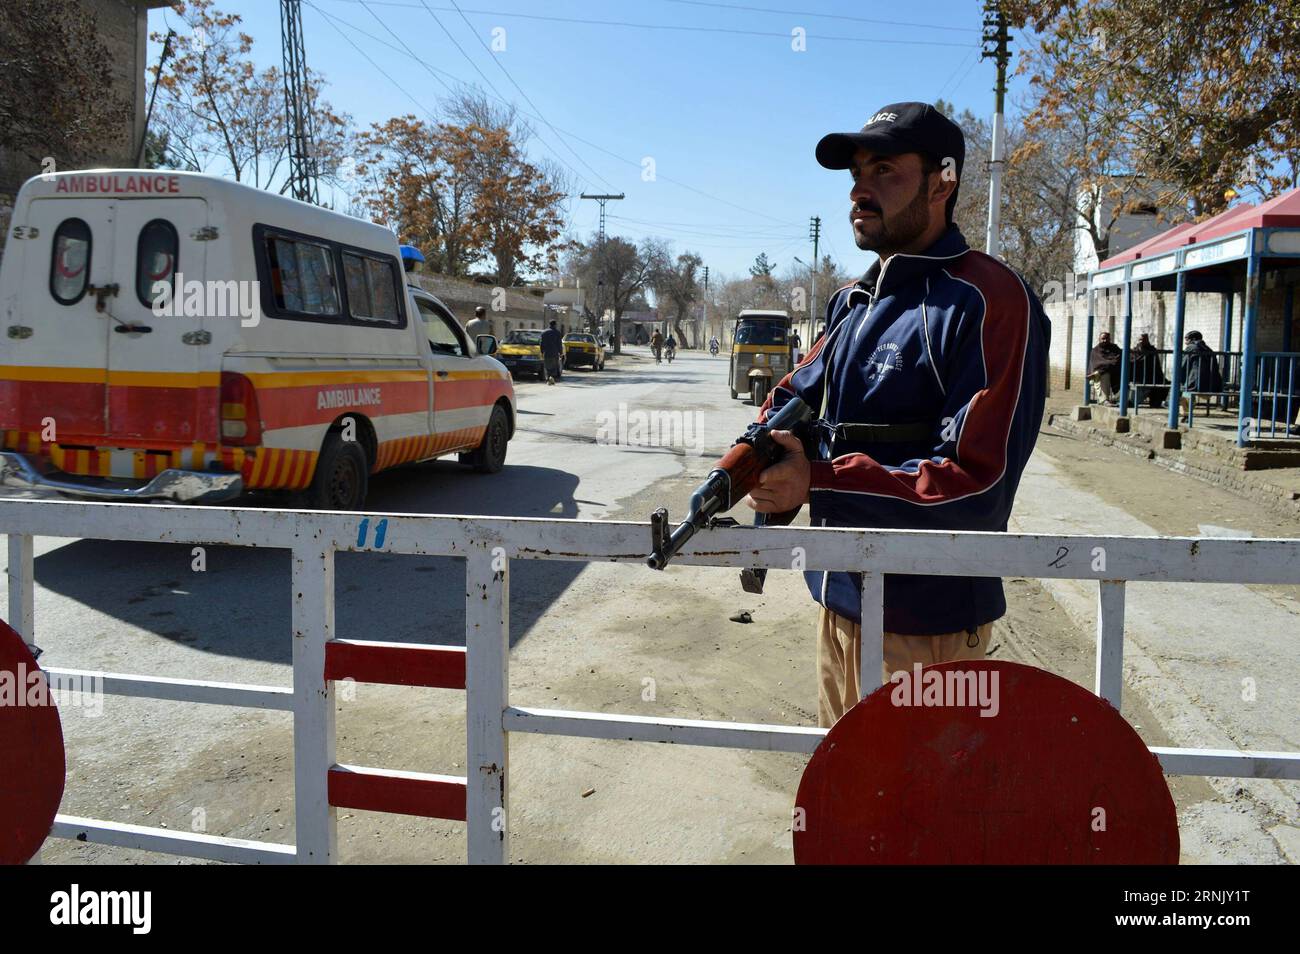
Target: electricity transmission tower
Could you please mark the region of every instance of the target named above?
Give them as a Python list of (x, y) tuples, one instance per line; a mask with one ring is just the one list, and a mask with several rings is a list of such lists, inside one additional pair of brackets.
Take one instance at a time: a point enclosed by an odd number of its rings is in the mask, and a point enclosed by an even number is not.
[(312, 154), (315, 141), (301, 21), (300, 0), (281, 0), (282, 50), (290, 182), (292, 195), (302, 201), (319, 204), (316, 163)]

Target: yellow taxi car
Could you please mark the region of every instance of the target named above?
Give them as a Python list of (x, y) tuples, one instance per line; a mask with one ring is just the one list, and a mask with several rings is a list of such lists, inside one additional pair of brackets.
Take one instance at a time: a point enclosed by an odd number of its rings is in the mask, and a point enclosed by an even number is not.
[[(545, 380), (546, 374), (540, 346), (542, 330), (517, 329), (509, 332), (493, 357), (499, 361), (515, 376), (522, 374), (533, 374), (540, 380)], [(563, 343), (564, 352), (561, 363), (561, 370), (569, 366), (571, 343), (566, 339)]]
[(570, 333), (564, 337), (565, 355), (565, 366), (570, 368), (582, 365), (590, 366), (595, 371), (603, 371), (605, 364), (605, 351), (603, 346), (594, 335), (587, 333)]

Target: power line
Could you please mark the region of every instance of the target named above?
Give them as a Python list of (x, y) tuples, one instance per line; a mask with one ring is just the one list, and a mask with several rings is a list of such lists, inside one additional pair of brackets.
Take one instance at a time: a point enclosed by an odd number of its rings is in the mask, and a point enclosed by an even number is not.
[[(648, 225), (677, 226), (700, 229), (724, 229), (741, 230), (747, 233), (752, 232), (752, 227), (744, 225), (733, 225), (726, 223), (687, 222), (677, 222), (658, 220), (642, 220), (619, 215), (622, 220)], [(791, 222), (791, 226), (798, 227), (799, 223)]]
[[(409, 47), (378, 15), (365, 0), (357, 0), (360, 4), (402, 47), (405, 51), (419, 62), (423, 63)], [(452, 87), (432, 70), (428, 68), (426, 63), (426, 68), (437, 82), (441, 84), (448, 94), (454, 94)]]
[[(450, 85), (438, 75), (439, 71), (417, 55), (368, 5), (365, 0), (358, 0), (363, 7), (396, 39), (405, 53), (421, 65), (450, 95), (454, 95), (454, 91)], [(310, 0), (305, 0), (310, 6), (328, 20), (337, 32), (343, 35), (336, 23), (341, 23), (361, 34), (392, 49), (397, 48), (377, 37), (320, 8)], [(580, 182), (585, 181), (585, 177), (561, 158), (556, 150), (542, 136), (537, 137), (554, 155), (557, 159), (577, 177)], [(344, 35), (348, 42), (364, 56), (383, 75), (391, 82), (406, 90), (385, 72), (349, 38)], [(436, 123), (438, 119), (428, 110), (421, 106), (430, 120)], [(446, 73), (458, 82), (464, 82), (452, 74)], [(502, 102), (508, 102), (497, 93), (497, 98)], [(407, 92), (408, 97), (415, 101)]]
[(307, 4), (326, 18), (326, 22), (350, 45), (381, 75), (400, 90), (432, 121), (436, 121), (432, 112), (418, 100), (401, 84), (379, 66), (370, 56), (338, 27), (333, 21), (333, 16), (320, 9), (310, 0), (304, 0)]
[(670, 223), (634, 219), (610, 213), (609, 218), (616, 221), (660, 230), (666, 232), (679, 233), (690, 236), (736, 239), (741, 238), (749, 238), (757, 240), (783, 240), (792, 239), (796, 237), (786, 233), (759, 233), (752, 230), (742, 228), (735, 232), (724, 232), (701, 230), (691, 228), (675, 227)]
[[(602, 176), (574, 149), (566, 141), (544, 115), (540, 109), (531, 99), (521, 86), (517, 83), (501, 61), (500, 57), (494, 55), (470, 22), (455, 0), (451, 0), (453, 6), (480, 45), (533, 110), (565, 147), (604, 184), (612, 188), (612, 184)], [(424, 2), (426, 8), (432, 16), (434, 11)]]
[(981, 46), (974, 46), (966, 56), (960, 59), (950, 75), (941, 88), (935, 98), (937, 100), (943, 98), (959, 71), (961, 71), (970, 57), (975, 56), (978, 60), (978, 55), (981, 51)]
[[(733, 28), (641, 23), (637, 22), (551, 16), (479, 9), (468, 9), (463, 12), (497, 17), (525, 19), (592, 26), (606, 26), (652, 30), (720, 34), (790, 39), (789, 32), (772, 31), (742, 30)], [(901, 39), (874, 37), (849, 37), (836, 35), (806, 34), (807, 39), (875, 44), (936, 46), (947, 47), (966, 47), (964, 43), (942, 41)], [(396, 7), (418, 8), (419, 4), (399, 2), (395, 0), (374, 0), (374, 2)], [(335, 2), (357, 3), (364, 0), (331, 0)], [(446, 12), (453, 12), (448, 8), (439, 8)]]
[[(687, 248), (761, 250), (765, 243), (782, 242), (774, 254), (778, 254), (804, 241), (801, 236), (794, 237), (786, 235), (760, 235), (748, 236), (749, 240), (740, 243), (728, 242), (702, 242), (691, 236), (668, 235), (667, 238)], [(633, 219), (630, 225), (625, 226), (626, 232), (633, 235), (665, 237), (664, 233), (673, 231), (662, 228), (656, 223), (637, 224)], [(628, 219), (610, 214), (610, 219), (628, 223)], [(720, 235), (716, 237), (735, 239), (746, 237), (739, 235)]]
[[(423, 4), (426, 9), (435, 22), (465, 59), (475, 70), (501, 102), (506, 102), (505, 98), (501, 93), (477, 65), (451, 33), (427, 4)], [(407, 50), (408, 54), (415, 56), (414, 52), (388, 26), (369, 6), (364, 0), (361, 1), (362, 6), (366, 8), (385, 29)], [(575, 156), (581, 162), (595, 175), (603, 181), (606, 181), (588, 164), (575, 152), (565, 144)], [(553, 153), (559, 158), (556, 150), (544, 139), (538, 134), (538, 139)], [(560, 162), (564, 163), (581, 181), (583, 178), (579, 172), (561, 159)], [(431, 74), (441, 83), (446, 87), (446, 83), (439, 77), (430, 70)], [(422, 60), (418, 60), (424, 65), (429, 69), (428, 65)], [(448, 86), (448, 92), (455, 94)]]
[(767, 8), (736, 4), (728, 4), (703, 0), (663, 0), (667, 2), (693, 6), (708, 7), (742, 11), (801, 16), (810, 18), (831, 19), (880, 25), (914, 27), (918, 28), (959, 32), (981, 32), (976, 28), (954, 27), (930, 24), (876, 19), (839, 14), (816, 13), (808, 11)]
[[(765, 213), (745, 207), (689, 185), (679, 180), (660, 174), (657, 179), (672, 184), (710, 200), (733, 208), (759, 218), (767, 219), (780, 225), (797, 226), (802, 224), (776, 218)], [(557, 131), (580, 143), (607, 155), (625, 164), (641, 169), (642, 165), (640, 161), (627, 158), (560, 127), (555, 127)], [(394, 50), (398, 48), (349, 22), (325, 11), (310, 0), (303, 0), (324, 16), (344, 25), (360, 34)], [(447, 71), (439, 71), (408, 49), (400, 50), (430, 70), (445, 73), (460, 82), (464, 81)], [(377, 5), (385, 5), (383, 0), (371, 0)], [(358, 0), (334, 0), (334, 2), (358, 2)], [(392, 82), (396, 83), (388, 74), (378, 71)], [(409, 4), (398, 4), (388, 3), (387, 5), (412, 6)], [(584, 178), (570, 167), (580, 180)], [(368, 62), (375, 63), (367, 56)], [(532, 116), (522, 109), (525, 115)]]

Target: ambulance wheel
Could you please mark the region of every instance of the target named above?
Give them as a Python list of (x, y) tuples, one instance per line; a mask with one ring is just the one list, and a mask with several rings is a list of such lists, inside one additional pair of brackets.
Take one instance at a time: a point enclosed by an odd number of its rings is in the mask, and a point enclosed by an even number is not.
[(506, 411), (498, 404), (493, 409), (483, 440), (479, 448), (465, 457), (465, 462), (481, 473), (496, 473), (503, 469), (506, 458), (509, 435), (509, 426)]
[(768, 391), (768, 381), (764, 378), (756, 378), (751, 381), (750, 388), (752, 403), (755, 407), (760, 407), (766, 399)]
[(352, 511), (362, 509), (367, 494), (369, 463), (365, 452), (357, 441), (343, 441), (336, 433), (328, 437), (319, 458), (308, 494), (309, 505), (314, 509)]

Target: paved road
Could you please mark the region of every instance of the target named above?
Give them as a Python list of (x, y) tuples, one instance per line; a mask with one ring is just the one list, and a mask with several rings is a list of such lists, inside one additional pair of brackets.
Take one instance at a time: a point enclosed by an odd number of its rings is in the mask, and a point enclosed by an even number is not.
[[(517, 562), (512, 571), (511, 693), (515, 704), (666, 716), (814, 724), (812, 608), (795, 574), (773, 574), (764, 598), (745, 597), (730, 571), (674, 567), (661, 575), (633, 566)], [(645, 349), (635, 349), (602, 372), (570, 371), (559, 384), (519, 383), (519, 426), (504, 473), (482, 477), (448, 461), (407, 468), (374, 479), (370, 510), (639, 519), (661, 504), (680, 514), (690, 490), (755, 412), (726, 394), (725, 359), (685, 353), (671, 365), (656, 365)], [(515, 857), (525, 861), (789, 861), (789, 810), (804, 760), (796, 756), (520, 736), (511, 742), (512, 839)], [(37, 540), (37, 637), (49, 665), (280, 685), (289, 684), (288, 557), (281, 553), (209, 547), (206, 572), (193, 572), (189, 546)], [(100, 716), (64, 713), (71, 764), (64, 812), (146, 824), (287, 842), (292, 840), (292, 745), (287, 716), (109, 697)], [(1130, 593), (1126, 714), (1151, 744), (1297, 749), (1296, 593), (1279, 588), (1134, 587)], [(1014, 520), (1022, 530), (1195, 533), (1199, 524), (1259, 535), (1299, 532), (1219, 491), (1102, 448), (1045, 435), (1025, 480)], [(341, 553), (337, 571), (338, 633), (357, 637), (463, 644), (462, 570), (452, 559)], [(360, 686), (355, 699), (339, 701), (339, 761), (455, 774), (464, 764), (463, 700), (459, 693)], [(1296, 783), (1175, 782), (1186, 860), (1274, 861), (1299, 858)], [(1014, 610), (994, 634), (1004, 657), (1031, 661), (1090, 685), (1093, 595), (1082, 585), (1009, 581)], [(460, 861), (464, 855), (463, 825), (342, 812), (339, 848), (344, 861)], [(52, 841), (44, 853), (49, 860), (163, 860), (158, 856)], [(1260, 678), (1260, 703), (1233, 701), (1245, 674)], [(754, 612), (752, 626), (726, 622), (741, 607)], [(1247, 616), (1259, 623), (1246, 632), (1234, 622)]]

